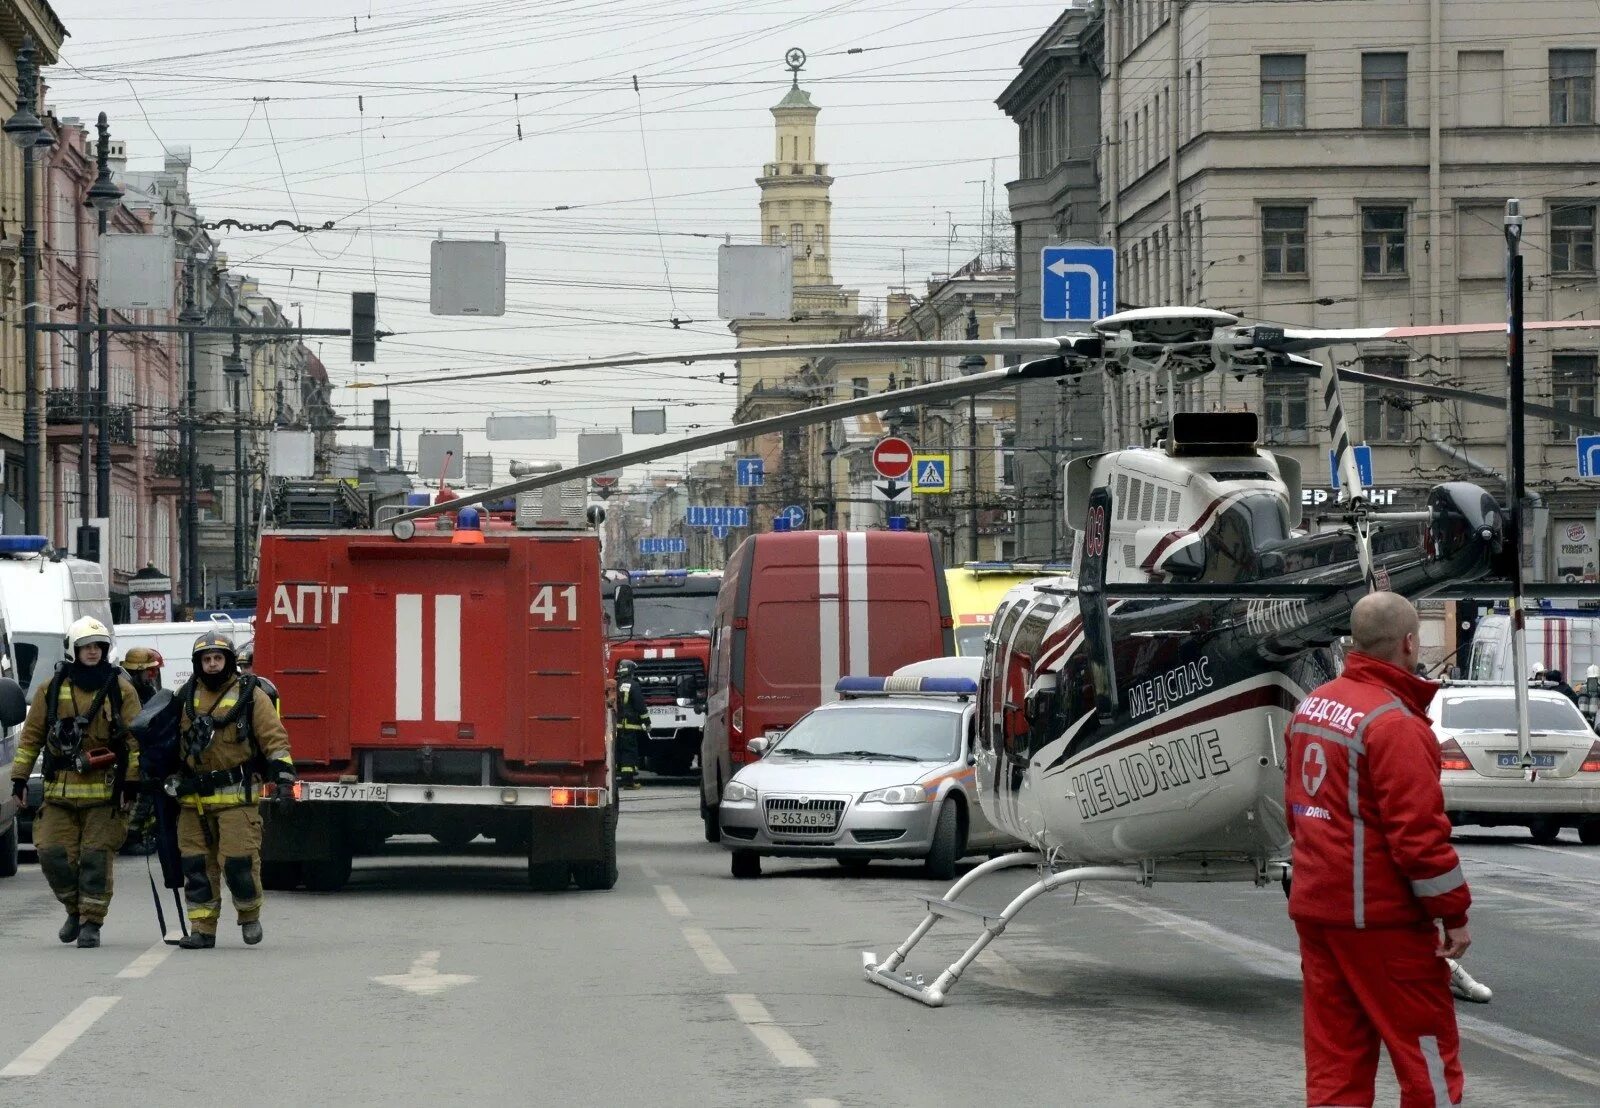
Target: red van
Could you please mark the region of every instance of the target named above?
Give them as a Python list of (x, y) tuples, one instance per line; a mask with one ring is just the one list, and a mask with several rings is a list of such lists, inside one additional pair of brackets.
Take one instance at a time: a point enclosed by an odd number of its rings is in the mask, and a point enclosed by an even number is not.
[(929, 534), (903, 531), (847, 532), (841, 531), (765, 532), (746, 539), (726, 564), (713, 625), (707, 715), (701, 751), (701, 810), (707, 841), (718, 841), (717, 809), (723, 786), (739, 766), (753, 760), (745, 747), (750, 738), (783, 732), (813, 708), (838, 698), (833, 687), (842, 675), (885, 675), (908, 663), (954, 653), (950, 604), (939, 549)]

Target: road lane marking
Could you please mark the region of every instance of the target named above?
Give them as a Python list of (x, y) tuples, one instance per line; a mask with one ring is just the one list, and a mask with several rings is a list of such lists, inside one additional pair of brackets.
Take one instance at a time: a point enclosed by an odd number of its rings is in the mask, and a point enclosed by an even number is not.
[[(1547, 882), (1561, 882), (1569, 884), (1600, 888), (1600, 879), (1579, 877), (1551, 872), (1549, 869), (1539, 869), (1486, 859), (1464, 858), (1463, 862), (1470, 865), (1495, 869), (1532, 876)], [(1565, 853), (1561, 851), (1551, 851), (1559, 855)]]
[(115, 1005), (120, 998), (113, 996), (98, 996), (88, 998), (0, 1071), (0, 1077), (25, 1077), (37, 1075), (87, 1031), (95, 1022)]
[(134, 979), (146, 977), (170, 955), (176, 947), (167, 945), (164, 941), (153, 946), (120, 971), (116, 976), (122, 979)]
[(684, 939), (699, 958), (708, 972), (717, 975), (732, 975), (738, 972), (705, 930), (699, 927), (682, 927), (682, 932)]
[(1590, 918), (1594, 913), (1594, 906), (1588, 903), (1574, 903), (1540, 895), (1513, 890), (1492, 883), (1480, 881), (1472, 881), (1469, 886), (1474, 892), (1483, 891), (1489, 894), (1509, 897), (1559, 910), (1578, 913)]
[(477, 979), (475, 975), (459, 974), (440, 974), (436, 968), (441, 956), (441, 951), (424, 951), (414, 960), (409, 973), (377, 976), (370, 979), (376, 983), (405, 990), (416, 995), (436, 995), (456, 986), (471, 983)]
[(678, 918), (688, 918), (691, 914), (684, 902), (671, 887), (663, 885), (655, 885), (654, 889), (665, 910), (671, 915)]
[(797, 1043), (789, 1033), (775, 1023), (767, 1009), (756, 996), (749, 994), (726, 994), (726, 998), (737, 1017), (760, 1043), (768, 1049), (780, 1066), (791, 1068), (814, 1068), (817, 1064), (815, 1058)]
[(1600, 858), (1593, 853), (1585, 852), (1593, 850), (1579, 845), (1563, 849), (1535, 844), (1522, 843), (1522, 849), (1543, 851), (1567, 858), (1574, 859), (1591, 863), (1600, 862)]
[[(1269, 944), (1229, 932), (1215, 926), (1150, 905), (1098, 890), (1091, 895), (1098, 902), (1161, 927), (1177, 931), (1202, 943), (1215, 946), (1241, 957), (1250, 965), (1269, 975), (1300, 982), (1301, 976), (1298, 957)], [(1457, 1022), (1462, 1037), (1536, 1065), (1579, 1083), (1600, 1087), (1600, 1071), (1594, 1059), (1556, 1043), (1458, 1011)]]

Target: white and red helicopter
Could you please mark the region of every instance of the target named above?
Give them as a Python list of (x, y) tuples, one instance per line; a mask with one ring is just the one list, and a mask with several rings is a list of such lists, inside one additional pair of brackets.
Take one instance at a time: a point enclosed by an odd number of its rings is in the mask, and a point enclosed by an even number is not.
[[(924, 920), (888, 958), (863, 955), (868, 980), (937, 1006), (973, 960), (1029, 904), (1053, 889), (1086, 881), (1249, 881), (1261, 886), (1288, 876), (1282, 732), (1300, 697), (1336, 672), (1335, 644), (1347, 633), (1350, 607), (1372, 587), (1418, 597), (1478, 582), (1471, 595), (1491, 595), (1517, 555), (1507, 510), (1483, 488), (1462, 481), (1438, 485), (1422, 512), (1378, 513), (1368, 506), (1343, 418), (1338, 369), (1301, 355), (1342, 344), (1505, 331), (1506, 324), (1305, 330), (1245, 324), (1231, 314), (1201, 307), (1129, 310), (1103, 319), (1083, 334), (1035, 339), (797, 345), (623, 358), (428, 378), (422, 383), (668, 362), (822, 356), (1023, 355), (1020, 365), (775, 416), (561, 470), (399, 516), (393, 524), (685, 452), (830, 420), (1010, 387), (1021, 381), (1151, 369), (1175, 381), (1214, 371), (1319, 376), (1341, 480), (1346, 529), (1310, 535), (1300, 529), (1300, 472), (1294, 460), (1259, 448), (1254, 413), (1173, 413), (1163, 442), (1076, 459), (1066, 467), (1064, 515), (1074, 531), (1074, 576), (1042, 580), (1013, 590), (996, 613), (979, 682), (978, 792), (986, 815), (1029, 847), (978, 865), (941, 897), (928, 897)], [(940, 918), (981, 920), (982, 931), (964, 954), (931, 982), (899, 970), (910, 951)], [(987, 874), (1018, 866), (1039, 867), (1039, 877), (998, 913), (970, 907), (959, 898)], [(1504, 406), (1507, 398), (1347, 371), (1343, 380), (1478, 404)], [(1600, 429), (1600, 419), (1526, 404), (1528, 414)], [(1528, 323), (1527, 330), (1595, 330), (1600, 321)]]

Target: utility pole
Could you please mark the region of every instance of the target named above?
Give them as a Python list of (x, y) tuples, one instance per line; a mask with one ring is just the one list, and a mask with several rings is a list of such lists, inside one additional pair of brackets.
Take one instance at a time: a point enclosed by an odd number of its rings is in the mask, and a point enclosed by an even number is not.
[(233, 442), (234, 462), (233, 487), (234, 499), (233, 571), (234, 588), (238, 590), (244, 588), (246, 573), (246, 520), (247, 510), (245, 490), (242, 395), (248, 376), (240, 351), (240, 337), (236, 334), (233, 338), (232, 352), (224, 360), (224, 375), (228, 381), (234, 418), (233, 425)]
[[(94, 533), (90, 517), (91, 504), (90, 463), (90, 430), (94, 410), (91, 400), (90, 384), (91, 354), (88, 334), (79, 334), (76, 344), (77, 368), (77, 397), (81, 415), (78, 465), (80, 522), (75, 545), (75, 553), (81, 558), (89, 558), (89, 536)], [(80, 307), (80, 314), (86, 321), (90, 313), (86, 301)]]
[[(198, 334), (191, 330), (186, 337), (186, 381), (181, 432), (182, 478), (184, 489), (183, 536), (184, 584), (186, 600), (191, 606), (198, 605), (202, 595), (199, 589), (201, 569), (198, 549), (197, 450), (197, 380)], [(184, 304), (179, 316), (180, 323), (197, 326), (206, 318), (196, 304), (196, 271), (192, 239), (185, 256), (184, 273)]]
[(1530, 779), (1533, 771), (1529, 712), (1525, 617), (1523, 593), (1523, 502), (1525, 489), (1524, 442), (1524, 313), (1523, 260), (1520, 249), (1524, 221), (1518, 199), (1507, 200), (1504, 227), (1506, 250), (1506, 287), (1508, 322), (1508, 392), (1506, 404), (1510, 528), (1514, 558), (1510, 568), (1511, 588), (1508, 608), (1513, 636), (1513, 680), (1521, 767)]
[[(968, 396), (968, 524), (969, 532), (968, 555), (971, 561), (980, 561), (978, 514), (978, 466), (976, 396)], [(959, 366), (963, 375), (972, 375), (983, 371), (986, 367), (986, 360), (981, 356), (970, 354), (961, 359)], [(967, 317), (965, 335), (968, 340), (976, 340), (979, 336), (979, 326), (975, 310), (969, 306)]]
[[(99, 423), (96, 456), (96, 516), (109, 519), (111, 486), (109, 332), (99, 334), (97, 396)], [(106, 113), (100, 112), (97, 121), (97, 178), (89, 193), (88, 204), (96, 210), (98, 241), (103, 246), (108, 229), (109, 212), (120, 203), (121, 191), (112, 180), (109, 169), (109, 128)], [(109, 313), (104, 306), (98, 306), (97, 321), (102, 327), (109, 323)], [(103, 275), (97, 283), (97, 302), (103, 300), (98, 289), (103, 286)]]

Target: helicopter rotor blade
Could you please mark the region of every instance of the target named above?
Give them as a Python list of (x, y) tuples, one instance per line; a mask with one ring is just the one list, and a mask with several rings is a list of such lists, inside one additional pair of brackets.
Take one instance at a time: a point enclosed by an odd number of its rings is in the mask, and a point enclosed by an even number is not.
[(554, 485), (583, 480), (597, 474), (749, 438), (817, 424), (850, 416), (998, 390), (1029, 380), (1048, 380), (1082, 373), (1098, 353), (1098, 338), (1084, 337), (1085, 352), (1063, 354), (990, 371), (839, 402), (756, 420), (533, 476), (480, 492), (412, 510), (392, 518), (390, 523), (440, 514)]
[[(1504, 410), (1506, 398), (1462, 389), (1427, 384), (1345, 369), (1341, 378), (1352, 383), (1460, 402)], [(1526, 414), (1549, 421), (1573, 426), (1595, 433), (1600, 433), (1600, 416), (1525, 402), (1524, 407)]]
[[(1268, 352), (1289, 353), (1303, 352), (1335, 345), (1376, 341), (1402, 341), (1426, 338), (1476, 335), (1505, 334), (1507, 325), (1503, 322), (1388, 327), (1311, 329), (1255, 326), (1240, 328), (1241, 333), (1252, 339), (1254, 347)], [(1568, 331), (1600, 329), (1600, 320), (1558, 320), (1529, 322), (1524, 325), (1527, 331)]]
[(1086, 334), (1056, 338), (972, 340), (878, 341), (740, 347), (696, 352), (628, 355), (545, 365), (438, 374), (385, 381), (356, 381), (343, 387), (356, 389), (432, 385), (464, 381), (652, 365), (687, 364), (704, 361), (738, 361), (769, 358), (819, 358), (862, 359), (958, 355), (1048, 357), (1061, 354), (1075, 342), (1098, 341), (1098, 336)]

